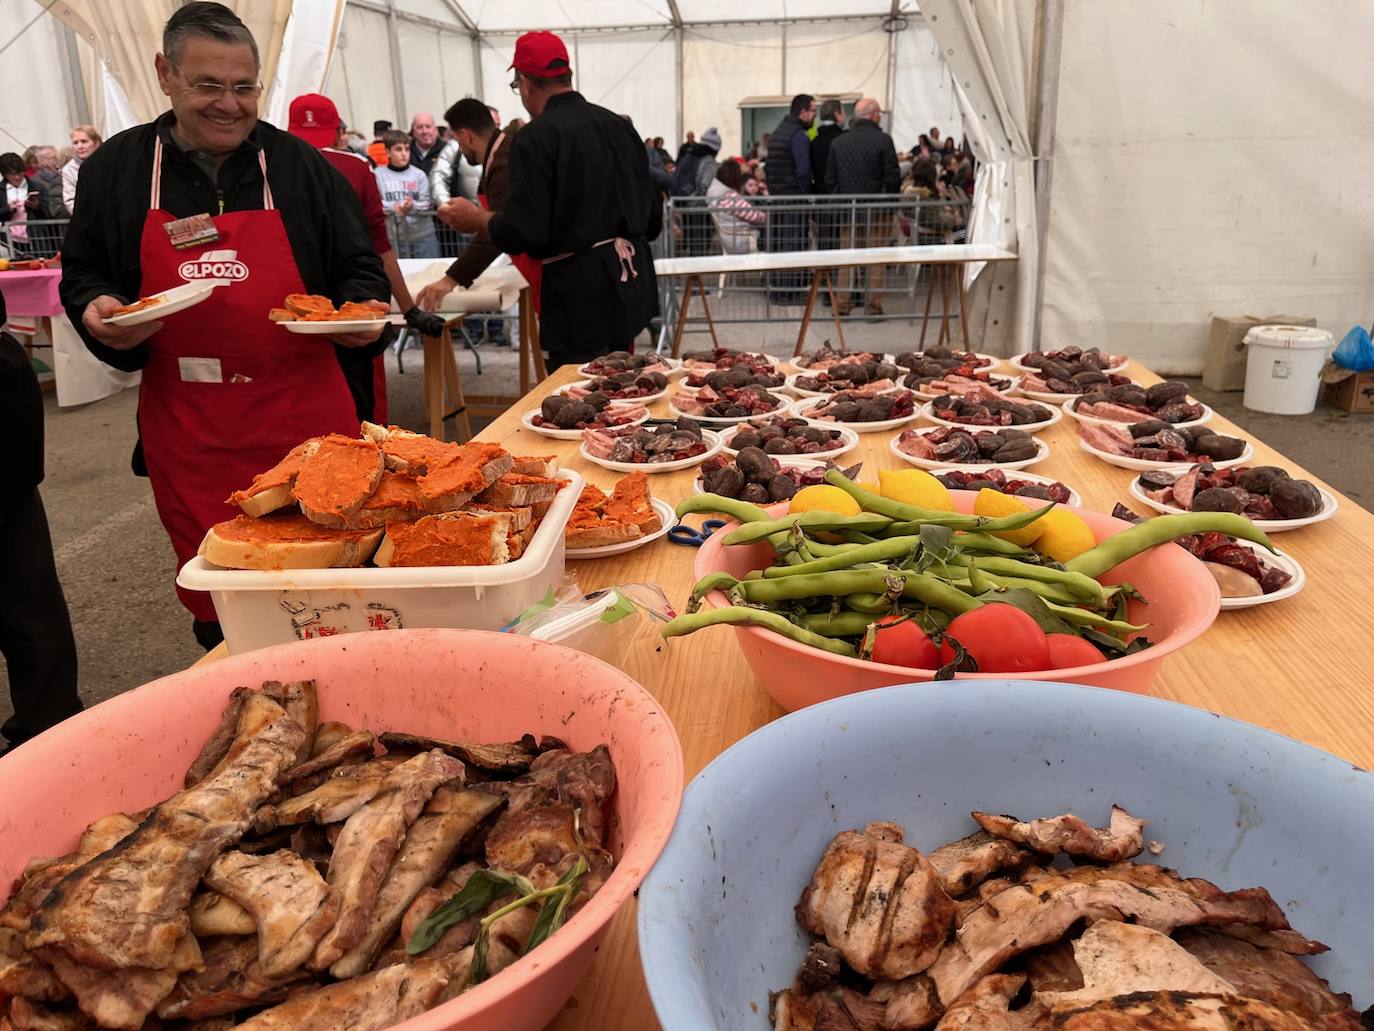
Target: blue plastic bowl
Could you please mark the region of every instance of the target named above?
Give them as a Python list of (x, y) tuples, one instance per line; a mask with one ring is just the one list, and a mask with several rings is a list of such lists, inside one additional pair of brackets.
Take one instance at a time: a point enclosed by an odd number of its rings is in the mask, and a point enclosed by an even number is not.
[(1294, 928), (1332, 947), (1313, 966), (1337, 990), (1352, 993), (1358, 1010), (1374, 1002), (1374, 937), (1367, 857), (1374, 855), (1374, 776), (1338, 758), (1260, 728), (1184, 705), (1123, 693), (1054, 682), (923, 683), (870, 691), (811, 706), (767, 725), (726, 750), (690, 783), (669, 845), (639, 892), (639, 950), (650, 993), (665, 1031), (767, 1029), (768, 993), (790, 985), (808, 942), (792, 912), (824, 848), (835, 833), (881, 819), (904, 824), (910, 844), (927, 850), (977, 829), (968, 816), (974, 808), (1032, 818), (1071, 810), (1102, 826), (1114, 801), (1150, 821), (1145, 835), (1167, 846), (1156, 861), (1230, 889), (1263, 885), (1284, 908)]

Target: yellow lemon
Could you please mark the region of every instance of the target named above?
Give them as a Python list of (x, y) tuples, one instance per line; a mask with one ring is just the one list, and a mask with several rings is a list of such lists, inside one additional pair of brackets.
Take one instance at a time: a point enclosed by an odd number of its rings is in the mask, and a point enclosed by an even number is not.
[(7, 271), (9, 267), (9, 260), (4, 258), (0, 258), (0, 271)]
[(846, 515), (857, 515), (861, 513), (861, 507), (853, 497), (840, 488), (832, 485), (822, 484), (802, 488), (791, 499), (788, 512), (794, 514), (815, 511), (823, 511)]
[(878, 474), (880, 484), (879, 493), (890, 500), (938, 511), (954, 511), (955, 507), (950, 491), (933, 475), (920, 469), (911, 468), (896, 470), (881, 469)]
[[(1030, 507), (1016, 497), (1002, 493), (990, 488), (984, 488), (979, 491), (974, 503), (974, 515), (990, 518), (999, 518), (1029, 511)], [(1043, 517), (1023, 529), (993, 532), (994, 535), (1022, 547), (1028, 547), (1037, 542), (1044, 532), (1047, 517)]]
[(1033, 524), (1044, 528), (1035, 543), (1036, 550), (1057, 562), (1066, 563), (1094, 547), (1096, 542), (1093, 532), (1082, 518), (1072, 511), (1057, 508)]

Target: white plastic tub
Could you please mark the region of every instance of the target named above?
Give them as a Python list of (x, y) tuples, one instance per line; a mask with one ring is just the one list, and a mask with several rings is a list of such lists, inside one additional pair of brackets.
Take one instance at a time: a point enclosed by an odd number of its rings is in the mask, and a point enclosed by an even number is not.
[(1315, 408), (1321, 382), (1319, 375), (1334, 343), (1330, 332), (1312, 327), (1265, 325), (1251, 328), (1244, 337), (1244, 343), (1248, 348), (1243, 406), (1254, 411), (1284, 415), (1310, 414)]
[(210, 592), (230, 652), (235, 654), (282, 643), (357, 631), (411, 628), (454, 628), (498, 630), (549, 593), (563, 577), (565, 562), (564, 532), (567, 522), (585, 481), (576, 471), (561, 469), (558, 476), (570, 482), (557, 495), (521, 558), (499, 566), (301, 569), (275, 572), (227, 569), (195, 557), (182, 568), (176, 582), (187, 589)]

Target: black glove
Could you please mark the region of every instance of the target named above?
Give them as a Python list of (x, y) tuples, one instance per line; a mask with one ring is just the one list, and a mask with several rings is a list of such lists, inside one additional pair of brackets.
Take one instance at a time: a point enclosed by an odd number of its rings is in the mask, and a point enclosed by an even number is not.
[(418, 306), (414, 306), (405, 313), (404, 318), (407, 326), (428, 337), (434, 337), (442, 334), (445, 324), (445, 320), (436, 314), (423, 311)]

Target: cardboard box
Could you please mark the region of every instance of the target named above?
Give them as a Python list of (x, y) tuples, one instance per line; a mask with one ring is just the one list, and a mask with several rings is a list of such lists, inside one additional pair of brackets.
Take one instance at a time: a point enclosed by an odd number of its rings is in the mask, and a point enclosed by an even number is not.
[(1245, 316), (1229, 317), (1213, 316), (1202, 380), (1207, 388), (1218, 391), (1241, 391), (1245, 385), (1247, 353), (1243, 341), (1249, 329), (1258, 325), (1283, 325), (1316, 326), (1316, 318), (1302, 317), (1281, 314), (1265, 317)]
[(1358, 372), (1340, 367), (1329, 361), (1322, 374), (1326, 402), (1339, 409), (1356, 413), (1374, 413), (1374, 371)]

